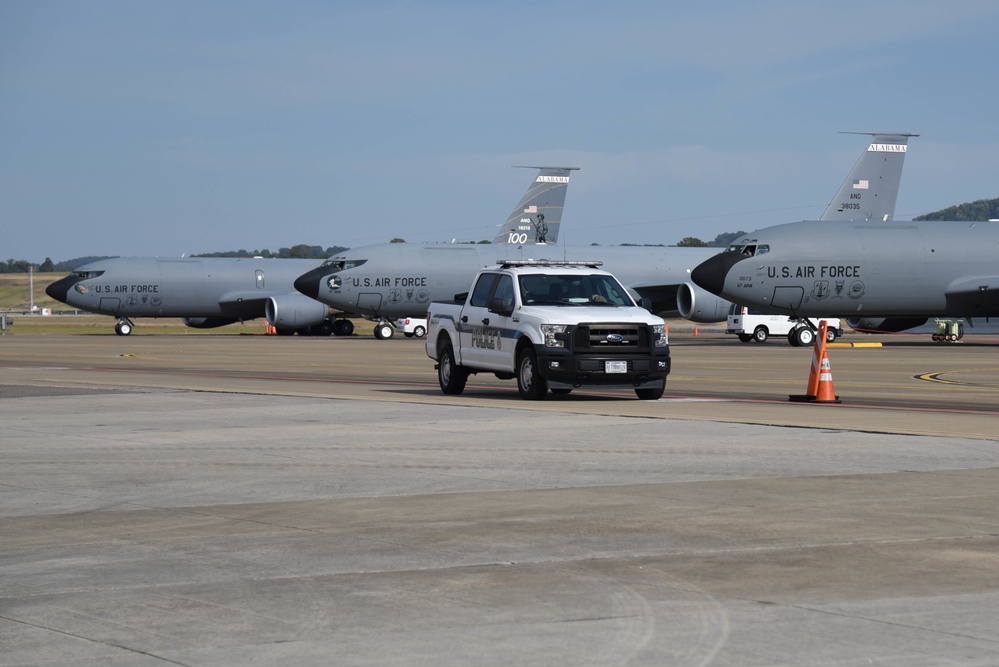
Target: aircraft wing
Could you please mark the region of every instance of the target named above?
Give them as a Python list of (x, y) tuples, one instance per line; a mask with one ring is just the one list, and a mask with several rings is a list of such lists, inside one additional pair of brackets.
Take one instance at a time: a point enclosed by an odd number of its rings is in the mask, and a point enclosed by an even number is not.
[[(944, 293), (948, 304), (959, 304), (965, 308), (982, 309), (988, 308), (994, 312), (999, 306), (999, 275), (985, 275), (987, 276), (967, 277), (959, 279), (950, 284)], [(973, 311), (968, 313), (969, 317), (974, 315)]]

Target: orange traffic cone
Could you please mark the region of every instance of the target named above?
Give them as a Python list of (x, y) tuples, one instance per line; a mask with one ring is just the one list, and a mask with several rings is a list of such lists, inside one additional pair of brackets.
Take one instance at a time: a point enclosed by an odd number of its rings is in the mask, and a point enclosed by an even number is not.
[(824, 348), (823, 350), (821, 363), (818, 380), (818, 386), (814, 401), (824, 403), (837, 403), (841, 402), (838, 396), (836, 396), (834, 391), (830, 364), (828, 356)]
[(814, 345), (814, 351), (806, 395), (789, 395), (789, 401), (799, 402), (840, 403), (839, 397), (835, 395), (832, 379), (831, 368), (826, 348), (826, 338), (827, 326), (826, 322), (822, 320)]
[(698, 327), (695, 326), (694, 332), (694, 336), (696, 337), (699, 336)]

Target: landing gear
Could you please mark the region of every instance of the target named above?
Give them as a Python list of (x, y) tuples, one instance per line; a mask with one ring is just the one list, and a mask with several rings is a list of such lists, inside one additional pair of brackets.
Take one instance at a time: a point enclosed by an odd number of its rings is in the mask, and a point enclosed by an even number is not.
[(813, 345), (817, 334), (807, 325), (801, 325), (791, 331), (788, 335), (789, 342), (792, 346), (805, 347)]
[(333, 322), (333, 336), (349, 336), (353, 334), (354, 326), (350, 320), (344, 319), (340, 319)]
[(115, 334), (122, 336), (128, 336), (132, 331), (134, 326), (129, 319), (124, 318), (117, 321), (115, 328)]
[(395, 331), (394, 327), (390, 324), (386, 322), (379, 322), (375, 327), (374, 331), (375, 339), (384, 340), (390, 339), (394, 335)]

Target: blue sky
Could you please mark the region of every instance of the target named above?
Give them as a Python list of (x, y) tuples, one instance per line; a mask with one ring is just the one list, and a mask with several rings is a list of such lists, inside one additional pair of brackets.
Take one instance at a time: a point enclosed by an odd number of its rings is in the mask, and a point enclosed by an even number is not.
[(906, 131), (923, 135), (911, 140), (895, 217), (899, 220), (974, 199), (999, 197), (999, 4), (991, 0), (672, 2), (308, 2), (37, 2), (0, 3), (0, 259), (62, 260), (89, 255), (174, 255), (235, 249), (272, 249), (295, 244), (361, 246), (401, 237), (410, 242), (491, 239), (534, 175), (510, 166), (523, 164), (576, 166), (561, 229), (570, 244), (669, 243), (818, 216), (860, 154), (865, 139), (839, 131)]

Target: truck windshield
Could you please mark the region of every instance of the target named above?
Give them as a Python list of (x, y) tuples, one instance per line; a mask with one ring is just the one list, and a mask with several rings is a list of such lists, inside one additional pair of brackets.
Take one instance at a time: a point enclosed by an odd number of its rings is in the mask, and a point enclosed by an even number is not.
[(575, 305), (634, 306), (634, 303), (624, 288), (611, 275), (601, 274), (530, 274), (519, 276), (521, 294), (524, 304)]

